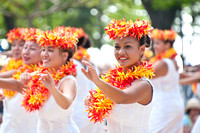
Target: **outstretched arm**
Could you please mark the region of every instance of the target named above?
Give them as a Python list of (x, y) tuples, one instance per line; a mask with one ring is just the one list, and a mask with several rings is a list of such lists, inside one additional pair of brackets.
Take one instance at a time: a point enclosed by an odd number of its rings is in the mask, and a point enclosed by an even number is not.
[(6, 78), (0, 78), (0, 88), (6, 89), (19, 92), (21, 93), (22, 92), (24, 87), (22, 83), (19, 81), (14, 79)]
[(124, 90), (122, 90), (116, 87), (112, 86), (101, 79), (99, 78), (93, 65), (85, 58), (84, 58), (83, 62), (86, 66), (87, 64), (88, 69), (86, 72), (86, 70), (82, 68), (82, 71), (87, 78), (96, 84), (97, 87), (108, 97), (114, 102), (120, 104), (126, 104), (133, 103), (137, 102), (143, 104), (147, 104), (151, 101), (152, 97), (152, 88), (150, 84), (146, 81), (140, 80), (136, 81), (132, 86)]
[(0, 78), (11, 78), (15, 71), (16, 70), (11, 70), (1, 73), (0, 74)]
[(74, 80), (72, 79), (65, 79), (62, 83), (58, 89), (56, 88), (55, 83), (52, 76), (51, 75), (47, 70), (46, 73), (47, 74), (40, 74), (40, 79), (46, 88), (50, 91), (54, 98), (56, 102), (60, 107), (64, 109), (68, 109), (70, 105), (71, 105), (75, 98), (76, 94), (76, 85)]

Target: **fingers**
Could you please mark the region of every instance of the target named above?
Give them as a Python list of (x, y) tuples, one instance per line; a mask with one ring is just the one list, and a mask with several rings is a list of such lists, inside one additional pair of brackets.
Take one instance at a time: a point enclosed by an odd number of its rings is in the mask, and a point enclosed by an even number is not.
[(81, 68), (82, 73), (85, 75), (87, 75), (87, 71), (83, 68)]

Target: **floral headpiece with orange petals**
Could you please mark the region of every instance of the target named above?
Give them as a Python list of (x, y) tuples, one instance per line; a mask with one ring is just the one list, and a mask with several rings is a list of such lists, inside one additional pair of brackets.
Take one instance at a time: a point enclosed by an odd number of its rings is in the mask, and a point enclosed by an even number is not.
[(59, 48), (64, 49), (71, 49), (72, 47), (72, 50), (77, 43), (78, 39), (78, 38), (77, 34), (73, 33), (69, 28), (67, 31), (66, 29), (64, 33), (62, 30), (55, 31), (55, 30), (48, 31), (44, 31), (38, 32), (37, 43), (39, 43), (42, 47), (46, 46), (50, 46)]
[(66, 31), (71, 30), (72, 32), (77, 34), (78, 36), (78, 38), (84, 37), (85, 35), (85, 33), (83, 29), (82, 28), (70, 27), (61, 26), (57, 26), (54, 30), (54, 31), (64, 33)]
[(36, 42), (37, 34), (39, 31), (38, 29), (34, 28), (25, 28), (22, 34), (25, 41), (26, 41), (30, 40)]
[(146, 35), (149, 35), (149, 32), (153, 29), (148, 21), (142, 21), (138, 20), (134, 22), (131, 20), (130, 20), (126, 22), (124, 17), (123, 20), (115, 20), (113, 19), (112, 21), (105, 29), (106, 32), (110, 38), (110, 39), (114, 39), (113, 40), (118, 37), (122, 38), (127, 37), (134, 37), (138, 39), (138, 40), (142, 37)]
[(169, 40), (170, 41), (174, 41), (177, 35), (177, 34), (174, 30), (170, 29), (172, 30), (164, 30), (154, 29), (153, 31), (152, 29), (151, 38), (153, 39), (157, 39), (165, 41)]
[(14, 42), (12, 41), (16, 39), (20, 39), (24, 40), (22, 35), (24, 28), (15, 28), (11, 30), (6, 34), (6, 35), (8, 42), (10, 43)]

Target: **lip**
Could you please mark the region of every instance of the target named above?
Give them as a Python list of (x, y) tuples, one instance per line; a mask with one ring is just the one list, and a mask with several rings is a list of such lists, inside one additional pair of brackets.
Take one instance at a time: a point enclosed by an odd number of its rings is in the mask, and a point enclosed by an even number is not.
[(44, 63), (48, 63), (50, 61), (46, 59), (43, 59), (42, 62)]
[(23, 57), (24, 60), (27, 61), (31, 59), (32, 58), (27, 57)]
[(118, 57), (118, 59), (120, 62), (124, 62), (129, 59), (126, 57)]

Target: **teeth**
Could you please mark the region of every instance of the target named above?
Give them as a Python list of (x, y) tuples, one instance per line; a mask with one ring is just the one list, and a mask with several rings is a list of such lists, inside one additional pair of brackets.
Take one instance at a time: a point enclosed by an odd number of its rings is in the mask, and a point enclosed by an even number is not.
[(126, 59), (128, 58), (119, 58), (122, 60)]

